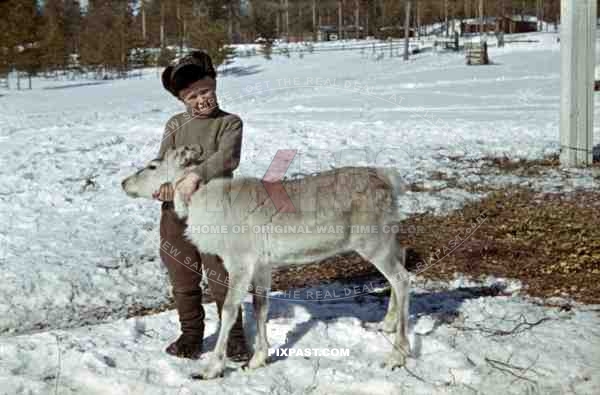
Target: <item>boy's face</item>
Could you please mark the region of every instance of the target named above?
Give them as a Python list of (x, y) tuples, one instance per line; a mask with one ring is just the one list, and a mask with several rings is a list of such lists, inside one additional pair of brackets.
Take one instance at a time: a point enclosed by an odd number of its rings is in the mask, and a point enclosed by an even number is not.
[(178, 96), (191, 111), (193, 116), (206, 116), (213, 112), (218, 106), (216, 94), (216, 82), (213, 78), (205, 77), (204, 79), (196, 81), (180, 91)]

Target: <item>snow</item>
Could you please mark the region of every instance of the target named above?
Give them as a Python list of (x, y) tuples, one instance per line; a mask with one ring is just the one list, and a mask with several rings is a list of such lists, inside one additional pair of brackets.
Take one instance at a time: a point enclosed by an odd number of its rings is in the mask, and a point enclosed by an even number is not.
[[(377, 292), (353, 298), (315, 302), (299, 299), (272, 299), (268, 327), (268, 336), (272, 348), (349, 348), (350, 357), (327, 357), (279, 356), (266, 367), (250, 372), (242, 369), (240, 364), (229, 362), (225, 377), (211, 381), (197, 381), (189, 378), (206, 360), (207, 354), (198, 362), (169, 357), (163, 350), (166, 343), (177, 336), (177, 317), (174, 311), (69, 330), (54, 330), (32, 335), (0, 338), (0, 387), (16, 393), (107, 394), (207, 394), (217, 392), (227, 394), (397, 394), (401, 393), (428, 394), (496, 393), (519, 394), (527, 392), (593, 394), (600, 390), (600, 379), (594, 374), (600, 367), (599, 306), (567, 310), (537, 305), (519, 296), (517, 288), (505, 296), (481, 297), (475, 287), (439, 289), (415, 285), (411, 300), (411, 345), (414, 356), (408, 360), (406, 369), (388, 371), (379, 365), (390, 348), (391, 336), (365, 329), (362, 321), (378, 321), (383, 317), (388, 298)], [(207, 348), (211, 349), (216, 341), (217, 315), (213, 304), (207, 307)], [(249, 298), (245, 304), (247, 335), (251, 340), (255, 333)], [(330, 284), (327, 288), (341, 295), (355, 284)], [(497, 281), (491, 286), (503, 286), (504, 282)]]
[[(177, 331), (175, 312), (124, 320), (130, 310), (162, 306), (169, 301), (170, 286), (157, 254), (159, 205), (153, 202), (127, 198), (120, 188), (121, 180), (156, 155), (165, 122), (182, 106), (162, 89), (157, 69), (149, 69), (138, 79), (110, 81), (33, 79), (33, 91), (0, 90), (0, 141), (4, 150), (0, 160), (0, 321), (0, 387), (14, 393), (48, 393), (57, 385), (61, 393), (116, 393), (187, 393), (209, 391), (260, 393), (289, 384), (298, 393), (310, 388), (314, 360), (287, 359), (250, 374), (234, 371), (225, 380), (198, 384), (186, 377), (196, 364), (168, 358), (161, 350)], [(372, 164), (396, 167), (408, 182), (423, 182), (436, 188), (444, 185), (431, 179), (434, 172), (442, 172), (466, 182), (506, 186), (528, 183), (547, 191), (597, 188), (591, 170), (553, 170), (541, 180), (508, 175), (481, 175), (484, 157), (538, 158), (558, 152), (559, 98), (559, 45), (554, 34), (538, 34), (539, 43), (516, 44), (490, 50), (491, 67), (468, 67), (461, 54), (425, 52), (407, 62), (383, 49), (383, 59), (356, 51), (285, 56), (239, 58), (219, 79), (219, 97), (223, 109), (239, 114), (244, 120), (243, 160), (237, 175), (263, 176), (278, 149), (295, 149), (299, 151), (287, 174), (309, 173), (334, 166)], [(528, 367), (539, 353), (537, 383), (584, 393), (598, 385), (596, 377), (585, 379), (590, 366), (597, 361), (596, 313), (575, 308), (567, 318), (546, 322), (518, 336), (495, 339), (470, 331), (456, 335), (451, 324), (442, 324), (415, 293), (411, 320), (421, 334), (413, 339), (422, 350), (410, 365), (425, 383), (406, 372), (390, 373), (375, 367), (390, 344), (378, 334), (366, 333), (360, 324), (361, 319), (379, 319), (383, 313), (382, 298), (365, 297), (365, 308), (348, 301), (307, 306), (276, 300), (268, 333), (273, 344), (283, 343), (286, 332), (307, 329), (297, 342), (311, 346), (346, 345), (361, 358), (340, 361), (322, 360), (317, 390), (326, 393), (470, 392), (467, 386), (519, 392), (528, 381), (505, 375), (481, 360), (485, 353), (505, 362), (514, 350), (513, 364)], [(558, 313), (517, 296), (469, 299), (455, 307), (469, 324), (486, 311), (498, 318), (523, 313), (531, 319)], [(401, 202), (404, 214), (433, 210), (441, 214), (483, 196), (455, 187), (429, 192), (407, 193)], [(131, 334), (137, 324), (152, 330), (148, 336)], [(216, 327), (215, 312), (209, 307), (208, 329)], [(278, 319), (278, 311), (294, 307), (290, 318)], [(453, 303), (446, 292), (432, 304)], [(599, 126), (595, 126), (594, 144), (600, 143)], [(47, 378), (56, 372), (60, 354), (60, 378)], [(492, 320), (489, 327), (503, 324)]]

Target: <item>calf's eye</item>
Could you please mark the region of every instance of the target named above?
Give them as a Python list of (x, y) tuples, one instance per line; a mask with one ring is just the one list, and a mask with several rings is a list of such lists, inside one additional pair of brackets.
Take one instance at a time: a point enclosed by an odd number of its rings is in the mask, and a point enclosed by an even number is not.
[(148, 169), (153, 170), (157, 169), (156, 168), (156, 166), (155, 165), (152, 165), (148, 166)]

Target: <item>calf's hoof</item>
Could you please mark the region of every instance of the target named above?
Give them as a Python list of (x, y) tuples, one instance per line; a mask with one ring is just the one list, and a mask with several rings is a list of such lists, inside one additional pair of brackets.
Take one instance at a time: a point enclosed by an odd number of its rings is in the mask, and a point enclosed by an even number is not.
[(382, 321), (380, 322), (374, 323), (368, 322), (363, 324), (363, 326), (366, 330), (376, 332), (382, 332), (390, 334), (392, 334), (396, 333), (397, 329), (397, 324), (394, 322), (386, 321)]
[(209, 358), (208, 363), (197, 373), (192, 375), (193, 379), (205, 380), (214, 379), (219, 377), (223, 377), (224, 372), (225, 368), (225, 359)]
[(383, 364), (383, 367), (390, 370), (394, 370), (394, 369), (403, 367), (406, 363), (406, 356), (400, 352), (396, 351), (392, 351), (388, 356), (386, 360)]
[(257, 351), (245, 367), (246, 368), (250, 370), (251, 370), (266, 366), (267, 362), (267, 353), (263, 351)]

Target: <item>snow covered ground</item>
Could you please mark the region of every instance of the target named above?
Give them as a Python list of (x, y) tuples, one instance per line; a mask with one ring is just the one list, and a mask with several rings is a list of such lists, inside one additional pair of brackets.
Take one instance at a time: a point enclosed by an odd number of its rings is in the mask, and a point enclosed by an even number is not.
[[(33, 91), (0, 90), (0, 174), (0, 334), (0, 392), (46, 393), (56, 385), (59, 393), (107, 393), (104, 385), (120, 386), (110, 393), (181, 393), (243, 388), (248, 393), (268, 393), (271, 386), (280, 387), (284, 371), (296, 392), (313, 384), (304, 381), (316, 361), (300, 359), (280, 361), (250, 376), (236, 371), (222, 382), (194, 384), (186, 380), (187, 363), (165, 357), (160, 350), (177, 331), (174, 312), (139, 319), (86, 327), (81, 325), (125, 317), (130, 309), (156, 307), (169, 301), (169, 284), (158, 258), (158, 203), (127, 198), (120, 188), (120, 180), (156, 155), (165, 122), (182, 107), (162, 89), (156, 70), (148, 70), (140, 79), (116, 81), (71, 81), (33, 80)], [(308, 173), (333, 166), (374, 164), (397, 167), (409, 182), (428, 182), (437, 171), (473, 184), (503, 185), (530, 182), (513, 176), (484, 177), (477, 172), (485, 157), (538, 158), (558, 152), (559, 96), (559, 48), (554, 34), (540, 34), (538, 44), (515, 44), (491, 51), (492, 67), (468, 67), (460, 54), (424, 52), (407, 63), (384, 52), (383, 60), (357, 52), (320, 53), (275, 57), (269, 61), (259, 57), (238, 59), (219, 79), (220, 105), (244, 119), (243, 159), (238, 174), (262, 177), (279, 148), (299, 151), (287, 174)], [(567, 318), (546, 322), (519, 336), (496, 339), (471, 331), (455, 336), (451, 324), (444, 324), (423, 338), (421, 355), (411, 363), (425, 383), (405, 372), (391, 374), (371, 366), (389, 346), (380, 334), (367, 334), (358, 320), (382, 315), (383, 307), (369, 302), (362, 317), (354, 303), (322, 304), (315, 308), (279, 301), (274, 308), (269, 335), (276, 345), (284, 333), (310, 327), (297, 342), (313, 346), (342, 345), (349, 339), (367, 338), (374, 342), (357, 341), (350, 347), (357, 359), (321, 362), (319, 387), (333, 385), (339, 393), (469, 392), (467, 385), (477, 389), (497, 388), (518, 393), (527, 380), (504, 375), (481, 359), (487, 349), (494, 358), (506, 362), (511, 350), (522, 356), (510, 362), (527, 368), (538, 351), (536, 382), (581, 393), (598, 384), (596, 376), (585, 380), (588, 365), (598, 361), (598, 345), (585, 328), (597, 326), (598, 314), (574, 309)], [(457, 309), (470, 322), (488, 311), (494, 317), (525, 315), (539, 316), (559, 314), (516, 297), (465, 300)], [(460, 189), (409, 194), (403, 208), (406, 213), (431, 209), (442, 213), (479, 196)], [(590, 169), (530, 181), (542, 189), (596, 188)], [(416, 295), (412, 321), (419, 326), (436, 319), (432, 311), (423, 315)], [(154, 330), (149, 337), (131, 333), (138, 324)], [(292, 309), (285, 320), (277, 311)], [(593, 141), (600, 143), (599, 123)], [(216, 325), (212, 309), (208, 324)], [(60, 365), (61, 377), (51, 377)], [(352, 388), (356, 377), (363, 384)]]
[[(165, 343), (177, 336), (177, 315), (172, 312), (68, 330), (53, 330), (33, 335), (0, 338), (0, 389), (7, 394), (197, 394), (323, 394), (385, 395), (408, 394), (596, 394), (600, 388), (600, 341), (598, 309), (577, 308), (572, 310), (542, 307), (509, 292), (504, 296), (489, 297), (481, 296), (486, 289), (507, 287), (518, 294), (518, 285), (498, 281), (483, 287), (455, 287), (464, 282), (460, 280), (448, 288), (415, 286), (411, 302), (411, 341), (414, 357), (409, 359), (406, 369), (388, 371), (380, 366), (393, 341), (388, 335), (364, 329), (363, 321), (378, 321), (384, 316), (387, 298), (377, 293), (354, 298), (316, 302), (273, 298), (269, 317), (268, 334), (272, 348), (336, 348), (349, 350), (348, 357), (278, 356), (265, 368), (249, 372), (230, 362), (224, 377), (209, 382), (189, 379), (206, 360), (190, 361), (167, 356), (163, 351)], [(216, 310), (212, 304), (207, 310), (207, 347), (213, 348), (216, 339)], [(334, 284), (326, 288), (341, 295), (355, 284)], [(249, 318), (249, 337), (254, 335), (254, 321)], [(252, 318), (250, 303), (244, 307)]]

